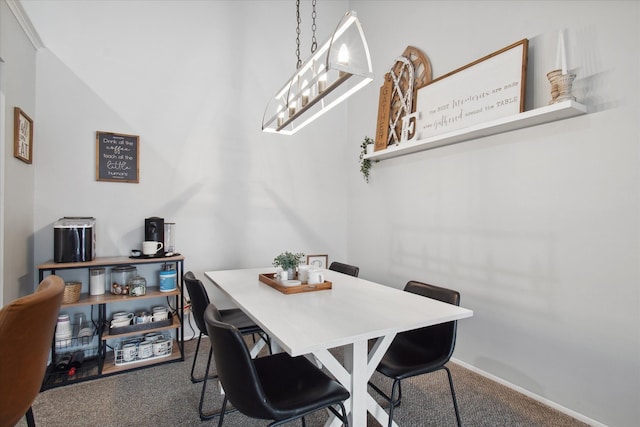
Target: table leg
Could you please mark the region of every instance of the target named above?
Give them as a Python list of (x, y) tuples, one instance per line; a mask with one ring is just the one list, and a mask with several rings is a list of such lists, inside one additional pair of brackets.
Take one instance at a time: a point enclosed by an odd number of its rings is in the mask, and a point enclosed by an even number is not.
[[(371, 413), (383, 426), (388, 424), (388, 415), (368, 393), (367, 386), (368, 381), (381, 359), (393, 340), (395, 334), (378, 338), (369, 353), (367, 340), (357, 342), (344, 347), (344, 364), (340, 363), (328, 350), (314, 352), (314, 356), (327, 368), (338, 381), (350, 391), (352, 397), (344, 403), (350, 418), (351, 427), (364, 427), (367, 423), (367, 412)], [(336, 427), (342, 424), (340, 420), (332, 415), (324, 426)]]

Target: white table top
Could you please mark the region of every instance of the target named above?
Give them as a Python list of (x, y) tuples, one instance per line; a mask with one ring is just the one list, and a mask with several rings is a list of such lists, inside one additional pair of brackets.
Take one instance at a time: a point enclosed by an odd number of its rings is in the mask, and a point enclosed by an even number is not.
[(397, 289), (325, 269), (325, 279), (332, 282), (333, 289), (295, 294), (284, 294), (259, 281), (258, 274), (275, 272), (273, 267), (204, 272), (206, 276), (225, 293), (277, 342), (288, 353), (293, 356), (308, 354), (320, 350), (333, 348), (357, 342), (440, 323), (471, 317), (473, 311), (420, 296)]

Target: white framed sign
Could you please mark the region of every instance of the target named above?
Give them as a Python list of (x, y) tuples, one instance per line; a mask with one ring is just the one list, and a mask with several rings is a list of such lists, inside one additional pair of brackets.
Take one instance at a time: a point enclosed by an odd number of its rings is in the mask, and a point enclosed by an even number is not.
[(524, 39), (438, 78), (418, 90), (416, 110), (420, 114), (416, 121), (416, 139), (422, 139), (523, 112), (524, 106), (527, 60), (528, 40)]

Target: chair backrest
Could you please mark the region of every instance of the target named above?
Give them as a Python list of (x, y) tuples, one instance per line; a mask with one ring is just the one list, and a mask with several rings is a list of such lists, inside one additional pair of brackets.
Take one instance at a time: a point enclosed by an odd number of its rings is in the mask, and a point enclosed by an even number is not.
[(228, 400), (242, 413), (250, 417), (264, 419), (275, 419), (276, 415), (270, 408), (268, 399), (264, 391), (249, 351), (241, 334), (236, 327), (220, 321), (220, 315), (214, 304), (210, 304), (206, 310), (204, 316), (208, 334), (213, 350), (214, 357), (219, 378)]
[[(423, 347), (428, 346), (429, 350), (432, 354), (438, 354), (442, 363), (447, 362), (453, 353), (455, 345), (457, 321), (449, 322), (405, 332), (402, 333), (403, 338), (408, 339)], [(459, 306), (460, 302), (460, 295), (457, 291), (420, 282), (414, 281), (409, 281), (404, 288), (405, 291)]]
[(356, 277), (358, 277), (359, 271), (359, 267), (334, 261), (330, 264), (329, 269), (335, 271), (346, 274)]
[(206, 334), (207, 332), (204, 320), (204, 313), (210, 303), (210, 301), (206, 289), (201, 281), (195, 277), (195, 275), (190, 271), (184, 274), (184, 282), (187, 288), (191, 303), (191, 309), (195, 322), (201, 333)]
[(62, 302), (65, 283), (59, 276), (49, 275), (41, 282), (34, 293), (15, 300), (0, 310), (0, 397), (0, 426), (13, 426), (22, 418), (32, 405), (41, 388), (53, 340), (58, 315)]

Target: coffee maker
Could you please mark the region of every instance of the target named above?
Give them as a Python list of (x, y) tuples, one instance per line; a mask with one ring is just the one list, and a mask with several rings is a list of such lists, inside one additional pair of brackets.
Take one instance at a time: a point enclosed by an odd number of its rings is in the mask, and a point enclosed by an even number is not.
[[(164, 219), (157, 217), (151, 217), (145, 219), (145, 241), (153, 241), (160, 242), (164, 244)], [(164, 256), (164, 248), (161, 248), (156, 252), (155, 257), (159, 257)]]

